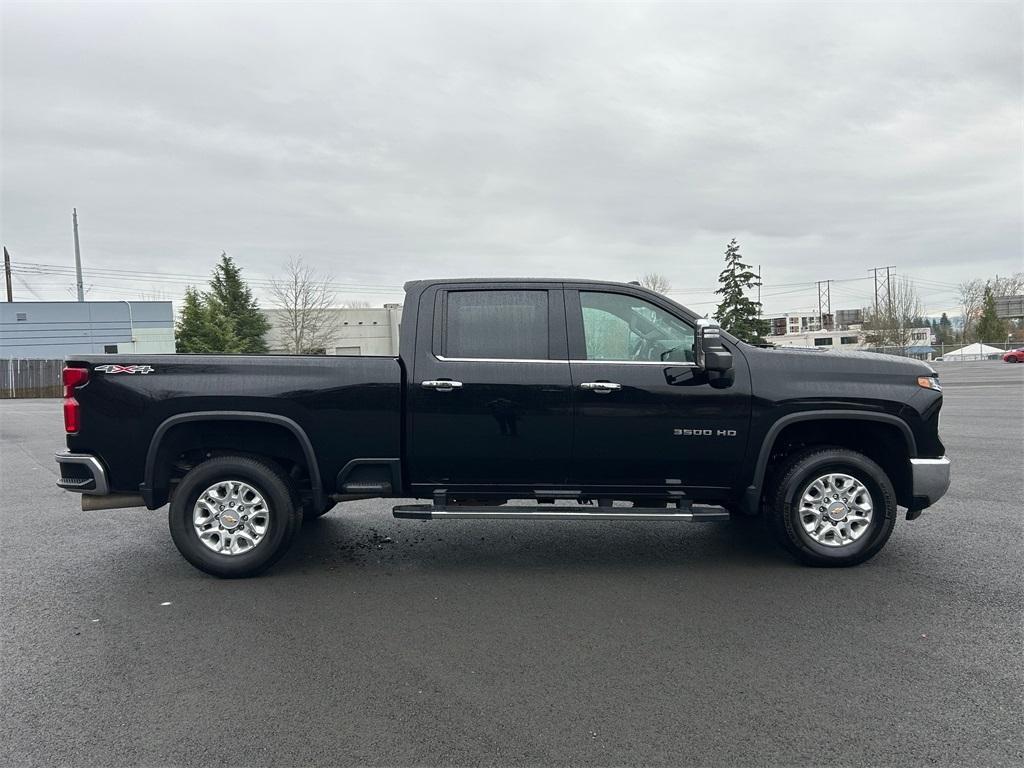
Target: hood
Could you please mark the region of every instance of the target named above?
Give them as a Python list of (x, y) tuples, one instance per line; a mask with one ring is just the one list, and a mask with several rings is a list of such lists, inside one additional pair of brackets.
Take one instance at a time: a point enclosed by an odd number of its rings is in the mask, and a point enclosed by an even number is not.
[(832, 373), (837, 374), (914, 376), (931, 375), (936, 372), (930, 365), (922, 361), (900, 356), (861, 351), (837, 351), (814, 348), (788, 347), (769, 348), (744, 348), (748, 359), (758, 368), (776, 368), (782, 371)]

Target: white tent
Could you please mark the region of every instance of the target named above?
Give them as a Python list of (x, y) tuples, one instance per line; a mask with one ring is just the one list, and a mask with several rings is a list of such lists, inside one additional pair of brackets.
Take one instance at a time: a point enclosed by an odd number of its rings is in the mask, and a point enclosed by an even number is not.
[(942, 359), (948, 361), (952, 360), (959, 361), (972, 361), (983, 360), (1001, 356), (1005, 350), (983, 344), (979, 342), (943, 354)]

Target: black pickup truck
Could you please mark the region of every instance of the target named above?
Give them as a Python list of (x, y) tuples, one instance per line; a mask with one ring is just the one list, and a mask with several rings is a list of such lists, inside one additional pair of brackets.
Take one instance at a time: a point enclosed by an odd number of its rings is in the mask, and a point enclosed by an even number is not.
[(937, 431), (942, 395), (936, 372), (922, 362), (876, 354), (755, 347), (741, 342), (672, 300), (636, 285), (576, 280), (492, 280), (423, 280), (407, 284), (398, 357), (126, 355), (69, 357), (64, 373), (67, 452), (59, 453), (60, 487), (81, 493), (83, 510), (169, 505), (170, 534), (183, 556), (203, 571), (222, 576), (249, 576), (269, 566), (284, 552), (304, 519), (318, 517), (340, 502), (377, 496), (425, 500), (394, 507), (396, 518), (447, 518), (699, 521), (763, 517), (785, 547), (807, 564), (844, 566), (863, 562), (879, 551), (892, 533), (899, 504), (912, 520), (946, 493), (950, 467)]

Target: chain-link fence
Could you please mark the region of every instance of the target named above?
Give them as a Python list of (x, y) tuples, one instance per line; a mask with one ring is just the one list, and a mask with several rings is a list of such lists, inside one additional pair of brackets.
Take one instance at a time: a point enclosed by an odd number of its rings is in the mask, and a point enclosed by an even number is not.
[(64, 360), (26, 359), (0, 359), (0, 398), (6, 399), (15, 398), (39, 398), (58, 397), (62, 396), (61, 371), (64, 365)]
[[(928, 361), (951, 362), (974, 362), (990, 360), (1001, 361), (1004, 354), (1011, 350), (1024, 348), (1024, 342), (1004, 341), (998, 342), (976, 342), (969, 344), (941, 344), (898, 346), (885, 346), (861, 348), (865, 351), (908, 357)], [(1024, 353), (1022, 353), (1018, 362), (1024, 362)]]

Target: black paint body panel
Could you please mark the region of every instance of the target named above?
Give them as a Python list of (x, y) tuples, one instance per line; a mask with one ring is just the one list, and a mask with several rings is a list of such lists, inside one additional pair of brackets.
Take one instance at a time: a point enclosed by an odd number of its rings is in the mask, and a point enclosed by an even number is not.
[[(844, 429), (857, 430), (870, 421), (890, 424), (900, 456), (939, 457), (944, 451), (937, 432), (941, 393), (917, 386), (917, 377), (935, 373), (924, 363), (885, 355), (754, 348), (722, 333), (722, 343), (733, 355), (734, 369), (724, 376), (683, 364), (637, 364), (582, 361), (577, 289), (634, 294), (695, 326), (699, 316), (666, 298), (637, 286), (583, 281), (474, 280), (407, 283), (399, 358), (316, 356), (92, 355), (69, 358), (67, 364), (93, 367), (111, 363), (152, 366), (152, 374), (92, 373), (89, 382), (75, 392), (81, 407), (81, 432), (66, 438), (69, 450), (97, 455), (108, 469), (112, 492), (135, 493), (146, 489), (146, 459), (162, 423), (182, 415), (218, 411), (272, 414), (280, 424), (294, 423), (314, 453), (322, 494), (338, 493), (339, 472), (353, 461), (385, 461), (395, 496), (427, 496), (438, 487), (485, 496), (528, 496), (545, 489), (579, 490), (584, 495), (648, 496), (683, 490), (696, 502), (736, 501), (759, 491), (773, 442), (784, 428), (806, 419), (842, 420)], [(440, 354), (445, 291), (456, 288), (509, 290), (525, 286), (549, 292), (550, 338), (545, 360), (447, 360)], [(614, 381), (623, 388), (607, 394), (580, 389), (581, 382)], [(464, 387), (451, 392), (423, 388), (423, 380), (458, 380)]]
[[(321, 477), (330, 482), (349, 460), (366, 456), (395, 457), (401, 455), (402, 370), (394, 358), (317, 356), (90, 355), (68, 358), (68, 365), (96, 366), (113, 362), (152, 366), (149, 374), (106, 374), (93, 371), (87, 384), (75, 392), (82, 409), (80, 433), (66, 437), (69, 450), (98, 455), (108, 468), (113, 492), (137, 493), (144, 480), (144, 467), (151, 440), (161, 424), (171, 417), (195, 412), (230, 411), (276, 414), (292, 420), (304, 431), (315, 450)], [(323, 490), (334, 492), (333, 484)]]

